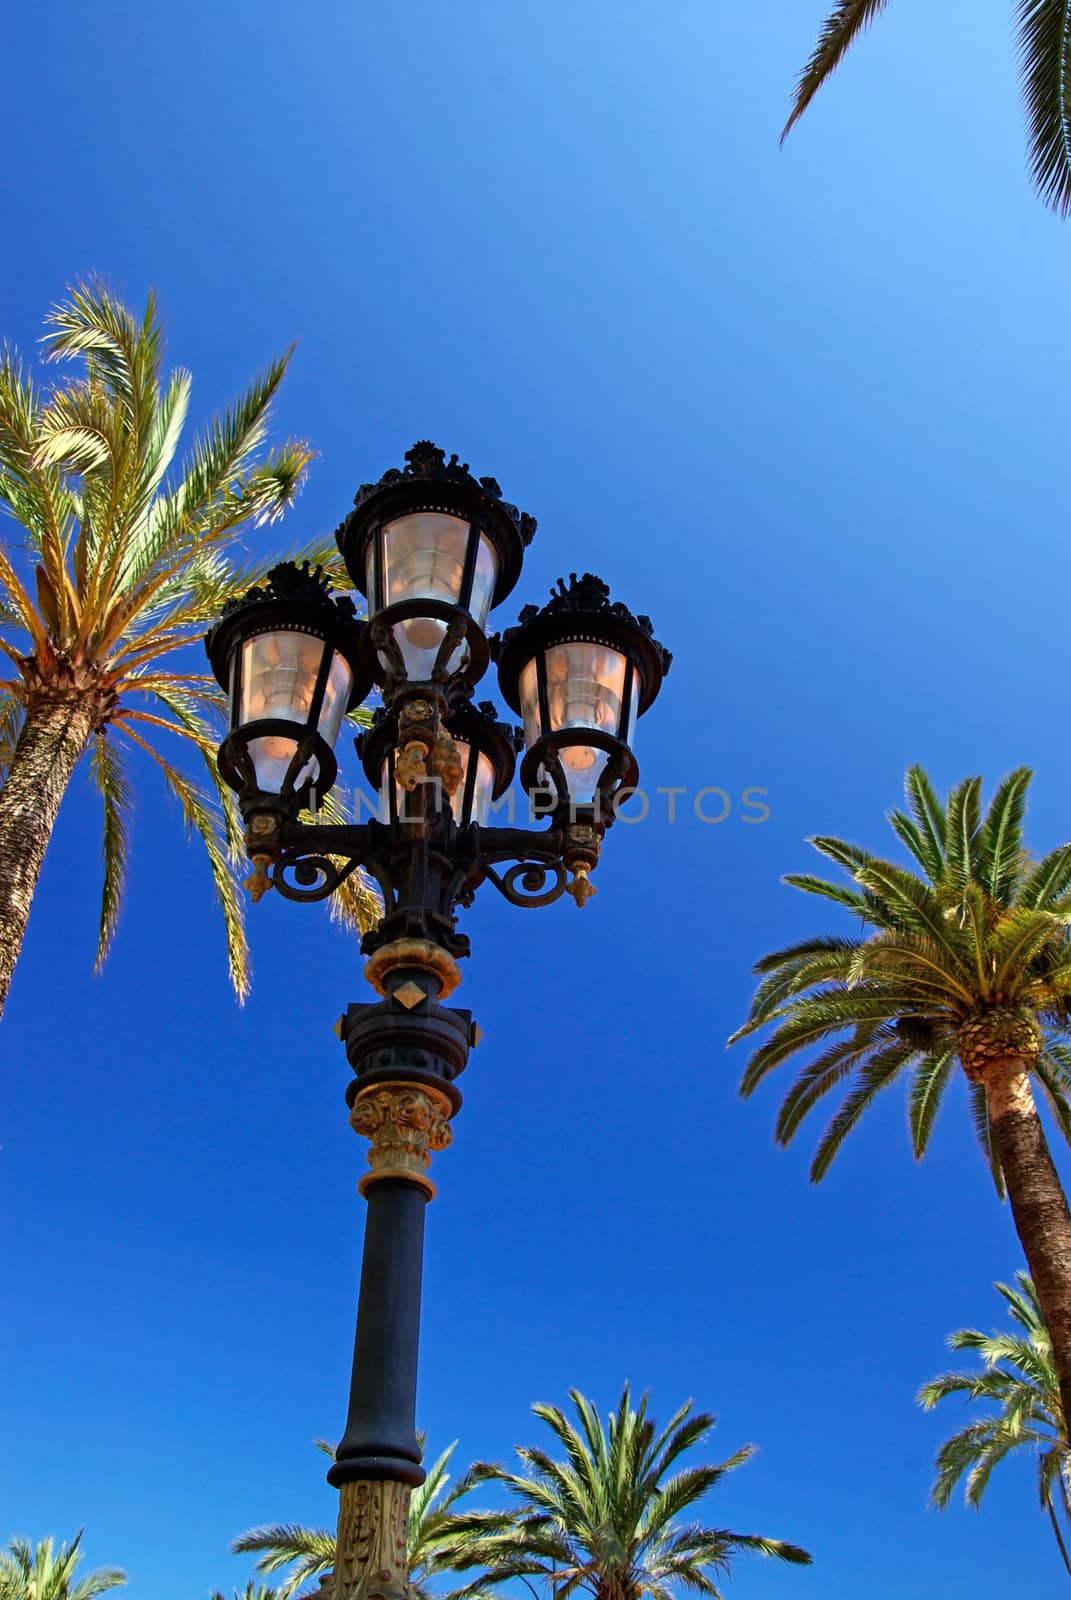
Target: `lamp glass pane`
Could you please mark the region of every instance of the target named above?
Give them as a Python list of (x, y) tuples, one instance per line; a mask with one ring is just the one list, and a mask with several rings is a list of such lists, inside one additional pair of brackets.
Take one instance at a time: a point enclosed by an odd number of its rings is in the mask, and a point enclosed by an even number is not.
[(468, 610), (481, 629), (485, 626), (498, 574), (498, 558), (494, 547), (485, 534), (479, 534), (472, 586)]
[(390, 822), (392, 814), (391, 807), (393, 797), (400, 806), (400, 802), (397, 798), (401, 792), (395, 788), (392, 782), (389, 763), (384, 762), (382, 766), (378, 794), (379, 803), (378, 820), (383, 823)]
[(462, 818), (460, 810), (466, 792), (472, 748), (469, 742), (455, 735), (455, 741), (462, 767), (461, 781), (452, 802), (452, 808), (457, 821), (466, 820), (482, 824), (486, 822), (492, 801), (495, 781), (495, 770), (490, 758), (482, 751), (477, 754), (477, 764), (470, 816), (466, 819)]
[(575, 641), (551, 646), (545, 654), (550, 732), (573, 727), (597, 729), (620, 737), (626, 665), (626, 658), (620, 652), (602, 644)]
[(337, 739), (339, 729), (348, 704), (353, 682), (353, 678), (349, 665), (343, 656), (336, 652), (333, 656), (325, 687), (318, 725), (318, 731), (329, 745), (333, 747)]
[(534, 658), (526, 664), (520, 675), (518, 686), (526, 747), (531, 749), (541, 734), (538, 691), (537, 664)]
[(384, 558), (384, 604), (389, 606), (405, 600), (434, 597), (456, 605), (459, 601), (470, 528), (469, 523), (461, 518), (437, 512), (418, 512), (386, 524), (382, 531)]
[[(417, 616), (395, 624), (392, 631), (402, 657), (407, 679), (411, 681), (429, 681), (432, 677), (438, 654), (447, 626), (441, 619)], [(470, 653), (467, 640), (462, 640), (445, 664), (447, 674), (451, 674), (461, 669), (467, 661)], [(390, 661), (379, 651), (379, 659), (385, 670), (390, 670)]]
[[(241, 647), (238, 725), (266, 718), (277, 718), (303, 725), (309, 718), (319, 668), (325, 646), (322, 640), (312, 635), (288, 631), (262, 633), (244, 641)], [(297, 748), (297, 739), (281, 734), (251, 739), (249, 749), (259, 789), (266, 793), (279, 793)], [(315, 782), (319, 774), (319, 764), (313, 756), (298, 775), (294, 785), (297, 790), (307, 781)], [(347, 678), (350, 672), (344, 661), (340, 662)]]
[(595, 800), (598, 783), (609, 759), (608, 752), (587, 745), (574, 745), (560, 748), (558, 754), (569, 798), (572, 803), (578, 805), (590, 804)]
[(280, 718), (300, 724), (306, 723), (310, 712), (318, 671), (325, 646), (322, 640), (312, 635), (290, 631), (264, 633), (243, 641), (242, 651), (238, 721), (240, 725), (265, 718)]
[[(622, 653), (608, 646), (589, 642), (573, 641), (551, 646), (544, 654), (547, 685), (548, 728), (542, 729), (539, 709), (537, 665), (533, 658), (521, 672), (518, 685), (527, 747), (531, 747), (542, 734), (569, 729), (598, 729), (628, 742), (631, 737), (636, 699), (635, 679), (622, 722), (627, 661)], [(558, 749), (569, 798), (578, 805), (594, 801), (597, 785), (609, 759), (607, 751), (581, 742)]]
[[(280, 793), (292, 760), (297, 750), (297, 740), (284, 736), (267, 736), (252, 739), (249, 743), (248, 750), (254, 766), (258, 788), (265, 793)], [(319, 774), (319, 762), (312, 756), (297, 776), (293, 788), (298, 791), (306, 781), (315, 784)]]
[[(465, 519), (438, 512), (417, 512), (383, 526), (383, 604), (387, 607), (401, 602), (432, 598), (454, 605), (459, 604), (470, 536), (478, 540), (468, 610), (480, 628), (484, 627), (497, 578), (498, 562), (494, 547), (485, 535), (474, 531)], [(416, 616), (395, 624), (393, 631), (410, 681), (429, 680), (447, 626), (440, 618)], [(464, 666), (469, 650), (464, 641), (445, 664), (451, 674)], [(373, 552), (370, 547), (367, 573), (370, 595), (373, 572)]]
[(478, 757), (477, 771), (474, 789), (471, 820), (481, 824), (485, 823), (489, 815), (494, 793), (495, 772), (491, 759), (482, 751)]

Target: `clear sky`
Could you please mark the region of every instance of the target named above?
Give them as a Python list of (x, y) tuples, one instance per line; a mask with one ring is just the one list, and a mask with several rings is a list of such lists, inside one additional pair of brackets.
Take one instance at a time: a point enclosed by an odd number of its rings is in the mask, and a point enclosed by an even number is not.
[[(743, 1105), (725, 1039), (746, 1009), (753, 959), (830, 921), (777, 880), (811, 864), (806, 834), (835, 831), (882, 848), (907, 763), (921, 759), (943, 788), (965, 774), (1037, 766), (1029, 838), (1041, 850), (1071, 833), (1067, 708), (1069, 234), (1029, 190), (1007, 5), (898, 0), (780, 151), (789, 90), (818, 24), (822, 1), (411, 0), (409, 5), (61, 2), (13, 9), (5, 24), (3, 333), (30, 350), (46, 307), (75, 275), (98, 271), (135, 302), (154, 285), (202, 415), (234, 395), (274, 353), (300, 340), (278, 418), (321, 453), (297, 510), (250, 548), (283, 547), (336, 526), (357, 488), (427, 436), (497, 479), (541, 524), (504, 624), (564, 571), (592, 569), (653, 622), (677, 659), (638, 741), (644, 784), (724, 787), (734, 806), (720, 826), (664, 812), (611, 835), (592, 904), (518, 912), (487, 888), (464, 921), (475, 951), (459, 998), (484, 1026), (429, 1223), (419, 1412), (431, 1447), (500, 1458), (535, 1429), (527, 1408), (577, 1385), (606, 1406), (627, 1376), (665, 1414), (687, 1395), (719, 1415), (715, 1452), (755, 1440), (761, 1453), (710, 1501), (712, 1520), (805, 1543), (817, 1558), (810, 1572), (742, 1561), (736, 1592), (769, 1599), (962, 1600), (1050, 1592), (1065, 1582), (1025, 1463), (996, 1473), (982, 1515), (926, 1510), (934, 1449), (965, 1414), (918, 1411), (916, 1388), (947, 1365), (947, 1332), (1004, 1320), (991, 1284), (1022, 1265), (1009, 1214), (995, 1200), (956, 1087), (923, 1167), (912, 1162), (899, 1092), (871, 1113), (819, 1190), (805, 1179), (813, 1133), (786, 1155), (771, 1143), (777, 1086)], [(86, 1533), (87, 1561), (127, 1566), (133, 1600), (186, 1600), (246, 1579), (228, 1540), (260, 1520), (334, 1521), (314, 1435), (339, 1436), (344, 1416), (362, 1222), (355, 1184), (365, 1153), (345, 1122), (346, 1065), (330, 1023), (363, 989), (358, 952), (322, 911), (268, 899), (250, 913), (256, 988), (244, 1010), (231, 999), (207, 870), (148, 771), (140, 794), (130, 899), (105, 975), (91, 977), (99, 870), (98, 814), (86, 780), (76, 776), (48, 856), (3, 1031), (3, 1447), (0, 1536)], [(736, 798), (748, 785), (768, 789), (769, 821), (748, 826)]]

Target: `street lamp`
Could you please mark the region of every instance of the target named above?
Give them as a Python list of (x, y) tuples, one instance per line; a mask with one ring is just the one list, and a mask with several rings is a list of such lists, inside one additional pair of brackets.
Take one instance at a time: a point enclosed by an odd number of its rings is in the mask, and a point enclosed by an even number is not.
[[(470, 952), (456, 915), (488, 881), (515, 906), (541, 907), (568, 893), (583, 906), (617, 800), (639, 778), (632, 742), (635, 720), (653, 701), (671, 661), (644, 617), (635, 617), (591, 574), (559, 585), (546, 606), (522, 610), (518, 626), (489, 641), (487, 613), (514, 589), (536, 522), (502, 499), (500, 488), (426, 442), (406, 453), (406, 466), (362, 487), (337, 537), (352, 583), (367, 599), (368, 621), (357, 623), (349, 599), (331, 597), (321, 575), (283, 563), (266, 584), (230, 607), (205, 640), (214, 673), (230, 696), (230, 729), (219, 751), (219, 771), (240, 798), (255, 899), (272, 887), (291, 900), (323, 900), (358, 867), (369, 873), (382, 891), (383, 915), (362, 940), (366, 978), (380, 999), (350, 1006), (336, 1027), (355, 1075), (347, 1091), (351, 1125), (369, 1140), (368, 1169), (358, 1184), (367, 1212), (348, 1423), (327, 1478), (341, 1491), (332, 1588), (334, 1600), (405, 1600), (408, 1496), (424, 1477), (414, 1424), (424, 1211), (435, 1190), (428, 1173), (432, 1152), (446, 1147), (461, 1099), (455, 1083), (480, 1035), (469, 1012), (443, 1004), (461, 981), (458, 960)], [(338, 774), (333, 748), (343, 714), (377, 684), (383, 704), (357, 743), (366, 776), (381, 798), (381, 818), (341, 826), (307, 820)], [(507, 795), (522, 744), (521, 778), (537, 827), (490, 826), (491, 809)], [(504, 699), (523, 716), (524, 734), (498, 721), (494, 706), (471, 698), (494, 653)]]

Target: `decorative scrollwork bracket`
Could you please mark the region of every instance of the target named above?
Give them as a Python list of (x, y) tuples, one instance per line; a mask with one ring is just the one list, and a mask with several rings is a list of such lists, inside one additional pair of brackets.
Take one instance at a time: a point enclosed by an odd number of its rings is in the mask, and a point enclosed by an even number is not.
[[(520, 861), (500, 876), (490, 865), (484, 865), (485, 876), (511, 904), (523, 908), (539, 908), (553, 903), (566, 891), (567, 876), (563, 863), (559, 860), (547, 861)], [(552, 880), (548, 888), (548, 879)]]
[[(311, 903), (328, 898), (361, 864), (360, 859), (356, 857), (341, 861), (300, 848), (286, 850), (271, 867), (270, 886), (274, 886), (283, 898), (300, 903)], [(292, 874), (292, 880), (286, 874)]]

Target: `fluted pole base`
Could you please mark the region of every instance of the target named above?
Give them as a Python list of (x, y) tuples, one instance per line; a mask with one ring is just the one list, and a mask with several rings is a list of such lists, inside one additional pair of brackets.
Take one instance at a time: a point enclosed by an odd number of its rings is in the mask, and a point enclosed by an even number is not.
[(332, 1600), (410, 1600), (407, 1559), (408, 1521), (411, 1486), (386, 1480), (360, 1480), (341, 1484), (335, 1562), (330, 1584)]

